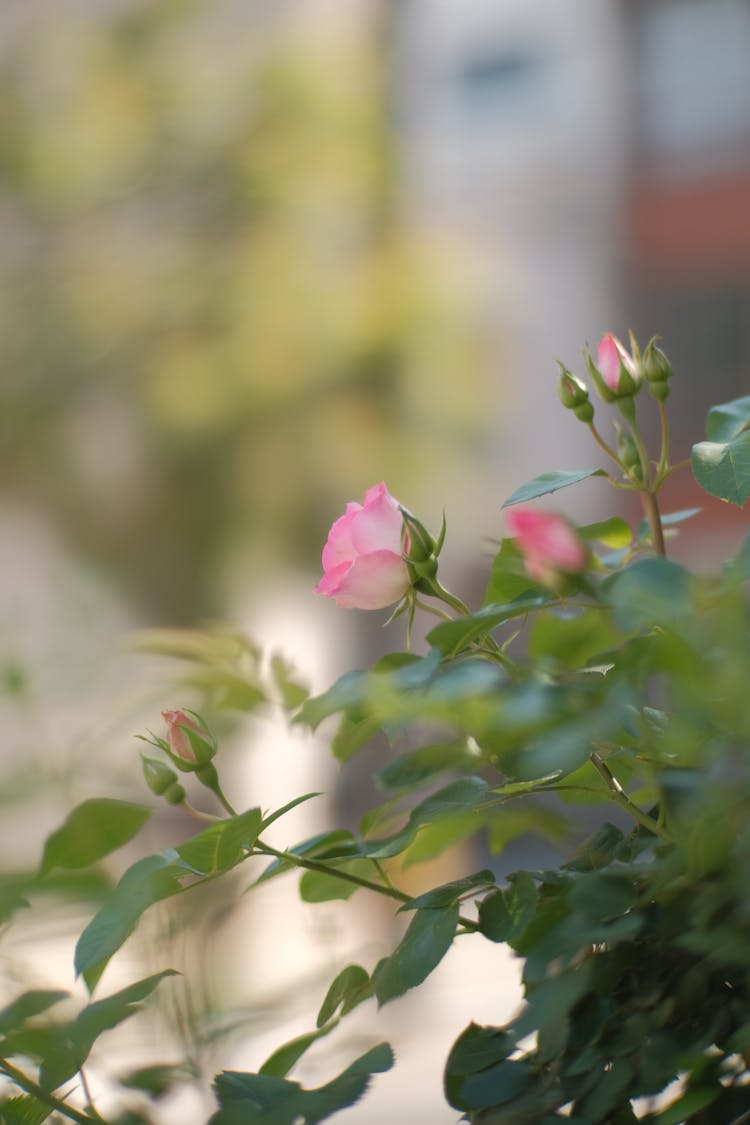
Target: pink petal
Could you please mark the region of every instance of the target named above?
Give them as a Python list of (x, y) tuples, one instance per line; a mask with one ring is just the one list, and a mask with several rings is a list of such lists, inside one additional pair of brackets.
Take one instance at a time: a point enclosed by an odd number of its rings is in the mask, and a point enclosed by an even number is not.
[(352, 540), (358, 556), (381, 550), (386, 550), (400, 554), (403, 521), (397, 502), (389, 493), (384, 482), (368, 490), (363, 508), (353, 516), (351, 530)]
[(327, 540), (322, 553), (322, 561), (323, 567), (326, 572), (334, 568), (344, 561), (352, 562), (356, 555), (356, 551), (352, 538), (352, 529), (354, 520), (358, 512), (362, 511), (362, 506), (355, 502), (348, 502), (345, 514), (337, 519), (330, 528)]
[(575, 531), (564, 517), (530, 508), (514, 508), (509, 511), (507, 518), (508, 525), (517, 540), (520, 549), (527, 558), (527, 572), (530, 561), (535, 568), (537, 563), (542, 567), (575, 572), (584, 568), (586, 561), (586, 548)]
[(373, 610), (382, 609), (399, 601), (409, 588), (410, 582), (406, 567), (400, 555), (387, 550), (378, 550), (357, 558), (347, 572), (337, 576), (336, 588), (329, 593), (341, 607)]
[(620, 378), (620, 364), (621, 352), (618, 346), (619, 342), (611, 333), (606, 335), (600, 340), (597, 350), (597, 367), (606, 383), (613, 392), (618, 390)]
[(314, 589), (314, 593), (319, 593), (331, 597), (335, 595), (339, 588), (341, 582), (354, 564), (350, 561), (345, 561), (336, 566), (331, 568), (324, 573), (318, 584)]

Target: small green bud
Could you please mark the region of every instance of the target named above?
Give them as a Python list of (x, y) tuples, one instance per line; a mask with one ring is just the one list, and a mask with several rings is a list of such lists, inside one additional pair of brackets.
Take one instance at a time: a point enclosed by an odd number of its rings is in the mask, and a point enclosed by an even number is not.
[(590, 424), (593, 420), (594, 414), (594, 409), (593, 404), (589, 401), (587, 401), (574, 408), (573, 413), (578, 420), (586, 424)]
[(670, 388), (669, 383), (666, 381), (653, 381), (649, 382), (649, 391), (653, 398), (662, 403), (666, 400), (670, 393)]
[(559, 363), (561, 371), (558, 387), (558, 395), (563, 406), (571, 410), (589, 401), (589, 391), (583, 382), (569, 371), (563, 364)]
[(656, 338), (652, 338), (646, 347), (641, 360), (641, 369), (644, 377), (650, 383), (667, 382), (671, 376), (672, 372), (671, 364), (666, 354), (655, 343)]
[(142, 765), (145, 780), (150, 790), (157, 796), (163, 796), (169, 803), (179, 804), (184, 800), (185, 790), (178, 782), (176, 773), (164, 763), (158, 760), (142, 756)]

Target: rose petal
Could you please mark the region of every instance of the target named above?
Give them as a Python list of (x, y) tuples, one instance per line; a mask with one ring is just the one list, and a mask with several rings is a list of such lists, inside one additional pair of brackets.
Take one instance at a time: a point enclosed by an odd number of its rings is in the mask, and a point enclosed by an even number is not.
[(400, 600), (410, 586), (408, 572), (400, 554), (386, 550), (380, 550), (358, 557), (345, 573), (337, 567), (336, 588), (329, 591), (319, 590), (332, 596), (338, 605), (343, 607), (373, 610), (385, 608)]
[(344, 561), (352, 562), (357, 553), (352, 540), (352, 528), (355, 517), (362, 510), (362, 506), (355, 502), (348, 502), (345, 514), (335, 521), (331, 527), (322, 554), (322, 561), (323, 567), (326, 572), (334, 568)]
[(597, 350), (597, 366), (605, 382), (613, 392), (618, 390), (620, 379), (620, 354), (616, 339), (611, 333), (604, 336), (599, 342)]
[(395, 499), (389, 494), (385, 484), (381, 484), (368, 490), (363, 508), (352, 517), (351, 532), (353, 544), (358, 555), (363, 555), (380, 550), (387, 550), (400, 554), (403, 519)]

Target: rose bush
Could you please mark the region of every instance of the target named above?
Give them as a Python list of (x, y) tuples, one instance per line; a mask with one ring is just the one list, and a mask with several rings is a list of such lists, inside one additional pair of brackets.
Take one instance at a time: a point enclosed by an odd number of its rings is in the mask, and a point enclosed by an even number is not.
[[(235, 809), (223, 790), (214, 759), (219, 747), (207, 723), (193, 711), (164, 711), (165, 733), (146, 738), (161, 757), (143, 757), (143, 773), (150, 792), (170, 805), (171, 846), (137, 859), (109, 889), (77, 941), (74, 966), (91, 992), (151, 906), (166, 912), (187, 893), (225, 886), (224, 910), (245, 873), (243, 890), (296, 871), (301, 897), (311, 904), (373, 893), (410, 919), (398, 944), (367, 964), (344, 964), (330, 984), (308, 1029), (256, 1063), (257, 1069), (223, 1071), (214, 1078), (211, 1125), (313, 1125), (352, 1105), (394, 1058), (388, 1044), (377, 1042), (377, 1011), (372, 1012), (372, 1043), (340, 1073), (309, 1089), (289, 1074), (353, 1010), (374, 1000), (379, 1008), (422, 984), (459, 939), (507, 944), (523, 962), (523, 1005), (504, 1026), (470, 1024), (458, 1036), (445, 1063), (442, 1086), (450, 1106), (472, 1125), (680, 1125), (740, 1125), (750, 1119), (750, 713), (746, 704), (750, 669), (750, 536), (715, 576), (699, 576), (666, 557), (668, 539), (696, 510), (662, 513), (659, 490), (672, 473), (665, 410), (672, 367), (652, 340), (641, 353), (633, 341), (633, 362), (644, 375), (612, 389), (597, 366), (591, 377), (601, 399), (615, 410), (613, 442), (602, 430), (585, 384), (563, 368), (559, 394), (573, 424), (585, 424), (609, 467), (541, 474), (505, 500), (509, 528), (492, 561), (482, 606), (472, 610), (437, 580), (445, 523), (436, 539), (379, 484), (331, 527), (319, 590), (351, 609), (398, 605), (407, 615), (407, 650), (390, 652), (371, 669), (349, 672), (323, 694), (312, 698), (279, 655), (267, 662), (251, 642), (227, 630), (158, 633), (148, 647), (187, 659), (213, 711), (282, 705), (297, 728), (315, 730), (333, 720), (332, 752), (343, 763), (378, 736), (392, 749), (376, 780), (385, 800), (367, 811), (357, 830), (334, 827), (284, 850), (268, 842), (267, 827), (317, 793), (295, 794), (280, 809)], [(85, 1073), (98, 1038), (131, 1016), (156, 990), (180, 987), (166, 968), (73, 1010), (62, 991), (29, 989), (0, 1009), (0, 1110), (8, 1125), (64, 1119), (113, 1125), (149, 1125), (160, 1121), (160, 1100), (170, 1088), (199, 1080), (199, 1044), (187, 1043), (185, 1062), (168, 1057), (134, 1073), (114, 1066), (107, 1079), (108, 1116), (95, 1106), (98, 1083)], [(3, 885), (0, 905), (5, 923), (60, 872), (80, 872), (134, 839), (153, 809), (104, 796), (83, 801), (45, 842), (38, 870)], [(712, 409), (691, 461), (696, 480), (711, 494), (741, 506), (750, 494), (750, 395)], [(620, 515), (575, 529), (562, 517), (528, 507), (535, 500), (590, 477), (640, 495), (645, 519), (632, 527)], [(460, 841), (474, 843), (484, 865), (468, 860), (457, 878), (410, 894), (401, 872), (410, 864), (437, 857)], [(548, 868), (499, 874), (502, 850), (533, 833), (559, 850)], [(660, 415), (660, 449), (648, 450), (637, 413), (646, 403)], [(411, 651), (409, 625), (420, 608), (438, 618), (419, 651)], [(257, 925), (282, 924), (260, 914)]]

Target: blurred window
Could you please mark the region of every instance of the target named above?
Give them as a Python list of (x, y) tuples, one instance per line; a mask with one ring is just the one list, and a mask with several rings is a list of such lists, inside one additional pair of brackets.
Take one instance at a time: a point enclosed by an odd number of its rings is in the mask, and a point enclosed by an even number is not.
[(546, 71), (542, 58), (536, 53), (523, 47), (517, 47), (475, 54), (465, 60), (458, 73), (457, 79), (458, 93), (463, 107), (473, 113), (488, 110), (493, 112), (506, 106), (512, 106), (514, 110), (525, 103), (536, 98)]
[(630, 9), (635, 19), (636, 75), (640, 143), (650, 157), (663, 165), (706, 164), (707, 171), (719, 164), (750, 163), (750, 3), (746, 0), (645, 0)]

